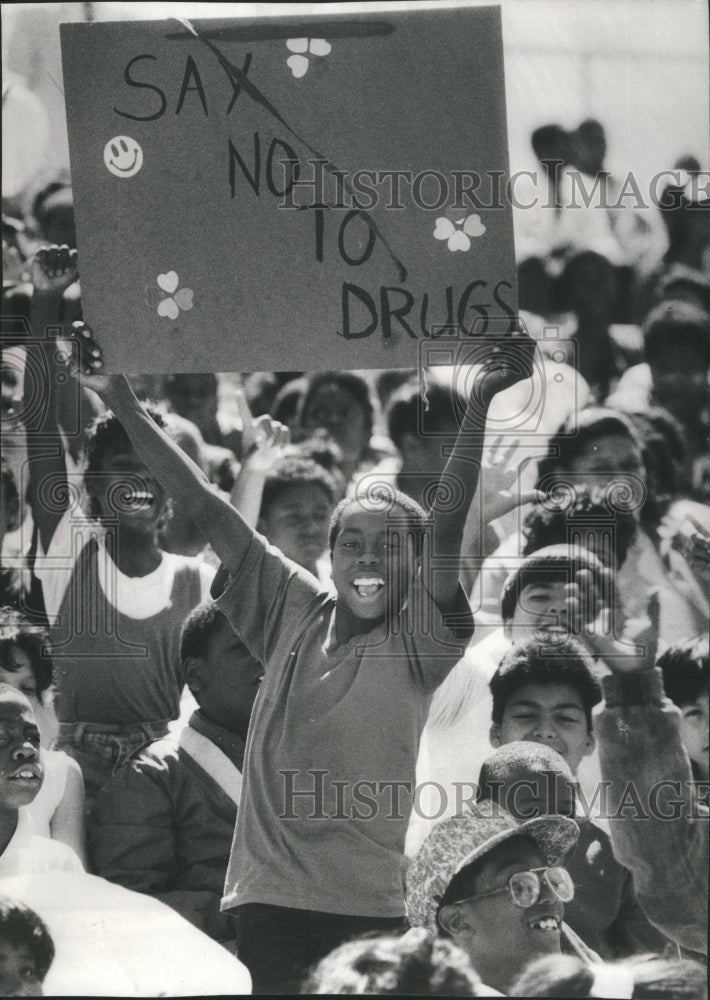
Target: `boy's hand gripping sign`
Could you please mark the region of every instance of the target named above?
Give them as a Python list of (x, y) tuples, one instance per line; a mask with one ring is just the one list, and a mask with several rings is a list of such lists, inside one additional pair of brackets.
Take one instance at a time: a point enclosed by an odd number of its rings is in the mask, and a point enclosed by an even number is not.
[(484, 8), (285, 18), (74, 24), (61, 26), (65, 87), (85, 319), (102, 339), (107, 370), (129, 372), (416, 367), (425, 338), (507, 332), (517, 311), (511, 210), (506, 195), (508, 167), (500, 8)]

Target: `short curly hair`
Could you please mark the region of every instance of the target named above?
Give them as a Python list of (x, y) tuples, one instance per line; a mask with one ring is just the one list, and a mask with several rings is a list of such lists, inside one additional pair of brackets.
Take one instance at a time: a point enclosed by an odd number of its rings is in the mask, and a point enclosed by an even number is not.
[[(604, 521), (610, 520), (610, 511), (604, 500), (594, 498), (586, 488), (581, 487), (576, 490), (573, 505), (568, 509), (554, 508), (547, 504), (535, 505), (525, 517), (522, 528), (523, 540), (522, 555), (527, 556), (547, 546), (568, 544), (576, 531), (595, 524), (596, 514)], [(613, 557), (618, 568), (622, 566), (638, 534), (638, 521), (634, 511), (614, 510), (613, 515), (613, 531), (614, 551), (608, 554)]]
[[(93, 490), (95, 479), (107, 454), (117, 454), (134, 451), (133, 445), (120, 421), (110, 410), (95, 418), (87, 429), (86, 437), (84, 481), (89, 495), (89, 516), (95, 519), (100, 518), (100, 510)], [(154, 407), (143, 405), (144, 409), (160, 429), (167, 430), (167, 424), (163, 416)]]
[(489, 683), (493, 701), (492, 718), (494, 723), (501, 724), (506, 706), (514, 693), (524, 685), (535, 684), (545, 685), (556, 684), (568, 685), (579, 694), (585, 713), (588, 729), (592, 732), (592, 710), (602, 699), (601, 687), (594, 675), (592, 660), (580, 643), (571, 638), (559, 643), (545, 643), (536, 638), (531, 638), (515, 645), (505, 654), (498, 668)]
[[(382, 489), (374, 489), (368, 493), (367, 502), (381, 503), (390, 512), (395, 506), (404, 512), (409, 528), (412, 532), (414, 541), (416, 555), (420, 557), (423, 546), (423, 541), (430, 523), (430, 518), (420, 504), (404, 492), (383, 487)], [(335, 508), (331, 517), (329, 533), (329, 549), (332, 557), (335, 542), (340, 530), (342, 518), (346, 510), (354, 504), (360, 504), (363, 498), (356, 496), (342, 499)]]
[(21, 649), (27, 654), (35, 681), (38, 700), (42, 702), (42, 694), (51, 687), (53, 672), (51, 659), (46, 651), (49, 643), (48, 632), (42, 627), (31, 622), (22, 612), (11, 607), (1, 607), (0, 612), (0, 667), (11, 674), (17, 672), (18, 668), (13, 659), (12, 654), (13, 649)]
[(16, 899), (0, 896), (0, 939), (14, 946), (28, 946), (33, 959), (36, 973), (40, 981), (44, 980), (55, 956), (55, 946), (48, 929), (37, 913), (24, 903)]
[(421, 996), (477, 996), (480, 980), (465, 952), (448, 939), (432, 937), (424, 928), (417, 928), (400, 937), (387, 935), (360, 938), (341, 945), (318, 963), (301, 992), (311, 994), (358, 994)]
[(708, 634), (682, 644), (669, 647), (656, 662), (662, 671), (666, 695), (676, 705), (681, 707), (697, 700), (700, 695), (708, 693), (710, 682), (710, 659)]

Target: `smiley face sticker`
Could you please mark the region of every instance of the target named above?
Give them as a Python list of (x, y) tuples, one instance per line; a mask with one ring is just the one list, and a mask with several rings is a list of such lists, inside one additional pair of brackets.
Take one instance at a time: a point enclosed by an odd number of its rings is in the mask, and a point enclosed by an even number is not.
[(121, 135), (113, 138), (106, 144), (103, 154), (104, 162), (108, 170), (116, 177), (127, 178), (135, 176), (141, 169), (143, 162), (143, 150), (137, 141), (128, 136)]

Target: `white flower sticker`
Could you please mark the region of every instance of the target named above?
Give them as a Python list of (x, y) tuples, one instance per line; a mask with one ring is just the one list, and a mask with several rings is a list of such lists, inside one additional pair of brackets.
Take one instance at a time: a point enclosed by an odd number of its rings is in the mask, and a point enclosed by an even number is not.
[(453, 252), (458, 251), (467, 252), (471, 247), (471, 238), (478, 238), (486, 232), (486, 227), (482, 224), (479, 214), (472, 214), (454, 222), (445, 217), (436, 218), (436, 225), (433, 235), (438, 240), (446, 240), (448, 249)]
[(193, 290), (189, 288), (179, 288), (179, 275), (174, 271), (159, 274), (157, 278), (158, 287), (167, 295), (158, 303), (157, 311), (160, 316), (174, 320), (178, 317), (180, 310), (187, 311), (193, 309)]
[(287, 64), (295, 78), (300, 78), (305, 75), (309, 67), (309, 55), (322, 57), (328, 55), (331, 51), (331, 46), (325, 39), (315, 38), (295, 38), (286, 40), (287, 48), (294, 54), (288, 57)]

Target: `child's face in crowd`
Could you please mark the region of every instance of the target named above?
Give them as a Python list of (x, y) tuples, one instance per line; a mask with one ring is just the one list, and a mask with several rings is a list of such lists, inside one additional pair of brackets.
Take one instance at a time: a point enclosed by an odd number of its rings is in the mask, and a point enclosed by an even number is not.
[(0, 700), (0, 804), (3, 808), (15, 810), (32, 802), (41, 788), (43, 777), (43, 769), (39, 758), (40, 736), (31, 708), (23, 703), (24, 699), (4, 696)]
[(388, 612), (395, 614), (400, 610), (416, 567), (410, 540), (401, 538), (401, 529), (396, 533), (388, 532), (389, 513), (386, 509), (376, 511), (365, 509), (354, 500), (343, 512), (332, 555), (332, 580), (337, 591), (339, 604), (357, 619), (375, 622), (383, 620)]
[(6, 684), (20, 691), (31, 701), (37, 698), (37, 687), (30, 656), (27, 651), (15, 645), (9, 652), (10, 659), (15, 669), (11, 670), (0, 667), (0, 684)]
[(263, 667), (249, 652), (237, 636), (224, 616), (220, 616), (219, 623), (207, 642), (199, 673), (199, 691), (191, 682), (197, 702), (208, 719), (232, 732), (246, 731), (255, 699), (263, 676)]
[(604, 434), (589, 442), (581, 452), (571, 460), (567, 471), (591, 488), (596, 486), (603, 488), (620, 475), (633, 476), (645, 481), (645, 471), (640, 450), (632, 439), (622, 434)]
[(175, 412), (194, 423), (200, 429), (207, 427), (215, 420), (218, 408), (216, 379), (211, 375), (192, 374), (176, 377), (166, 389), (166, 394)]
[(563, 580), (544, 581), (527, 584), (522, 590), (518, 598), (512, 619), (504, 624), (505, 637), (516, 643), (532, 637), (550, 638), (550, 634), (558, 631), (567, 635), (567, 600), (568, 596), (567, 585)]
[(501, 722), (491, 724), (490, 742), (496, 748), (517, 740), (536, 742), (550, 747), (562, 756), (572, 772), (576, 773), (582, 758), (593, 751), (595, 744), (594, 738), (588, 728), (584, 706), (579, 694), (571, 685), (559, 683), (542, 684), (530, 683), (521, 686), (509, 699), (505, 707)]
[(701, 779), (707, 780), (709, 776), (708, 748), (709, 744), (709, 693), (699, 694), (696, 700), (681, 706), (680, 710), (682, 714), (681, 727), (681, 740), (686, 749), (691, 760), (698, 770)]
[(134, 452), (116, 452), (110, 451), (103, 457), (98, 472), (93, 474), (91, 489), (99, 504), (102, 516), (117, 517), (120, 525), (136, 532), (152, 534), (156, 529), (166, 502), (165, 494), (161, 486)]
[(303, 419), (304, 428), (310, 432), (320, 429), (325, 429), (334, 442), (341, 448), (345, 462), (353, 462), (359, 459), (369, 440), (369, 432), (366, 416), (360, 403), (353, 395), (337, 383), (327, 383), (317, 390), (310, 401)]
[(708, 366), (703, 352), (693, 345), (681, 341), (668, 344), (659, 344), (654, 352), (650, 365), (652, 377), (653, 393), (656, 402), (667, 409), (682, 421), (697, 417), (698, 412), (708, 401), (710, 394), (708, 383)]
[(5, 997), (42, 996), (44, 992), (36, 970), (35, 962), (31, 950), (27, 944), (15, 943), (0, 939), (0, 995)]
[(284, 488), (277, 498), (271, 502), (264, 516), (260, 519), (259, 530), (289, 558), (307, 568), (314, 567), (316, 562), (327, 548), (332, 504), (325, 490), (316, 483), (295, 483)]
[[(507, 890), (481, 900), (474, 898), (454, 905), (460, 910), (459, 929), (454, 934), (455, 943), (466, 951), (483, 979), (494, 969), (497, 982), (515, 976), (530, 961), (543, 955), (560, 952), (561, 929), (565, 906), (542, 880), (539, 900), (527, 909), (515, 904)], [(536, 845), (526, 837), (515, 837), (491, 851), (489, 859), (476, 877), (475, 890), (481, 894), (505, 886), (512, 874), (545, 866), (545, 861)]]

